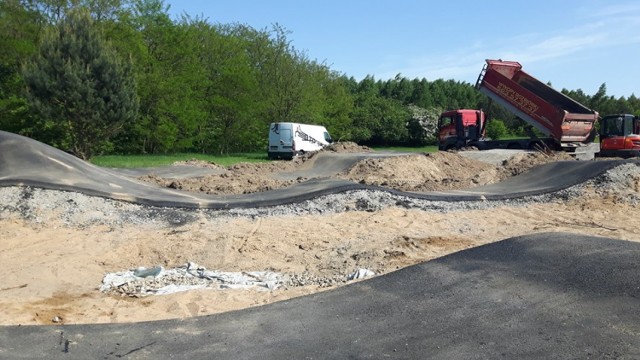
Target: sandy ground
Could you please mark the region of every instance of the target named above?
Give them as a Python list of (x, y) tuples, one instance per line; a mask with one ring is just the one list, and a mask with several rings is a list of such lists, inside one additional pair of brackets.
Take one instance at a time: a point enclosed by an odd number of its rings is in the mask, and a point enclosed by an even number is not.
[[(526, 202), (509, 205), (497, 203), (483, 210), (428, 211), (398, 207), (389, 207), (375, 211), (353, 211), (323, 214), (260, 216), (215, 216), (198, 213), (195, 220), (178, 227), (157, 221), (135, 222), (69, 222), (55, 209), (39, 209), (36, 217), (15, 211), (0, 211), (0, 270), (3, 274), (0, 290), (0, 325), (28, 324), (128, 322), (197, 316), (256, 306), (335, 288), (344, 282), (331, 286), (312, 285), (283, 287), (274, 291), (256, 289), (230, 290), (204, 289), (159, 296), (133, 297), (97, 291), (105, 273), (145, 266), (161, 265), (168, 268), (192, 261), (212, 269), (227, 271), (260, 271), (265, 270), (323, 278), (343, 278), (349, 273), (360, 268), (370, 269), (379, 275), (454, 252), (511, 237), (539, 232), (563, 231), (635, 241), (640, 239), (637, 221), (640, 175), (634, 174), (624, 182), (624, 189), (588, 184), (579, 188), (579, 196), (544, 203)], [(366, 160), (337, 177), (413, 190), (460, 188), (494, 182), (542, 162), (563, 159), (563, 155), (548, 156), (534, 155), (521, 156), (496, 166), (469, 160), (457, 154), (442, 153), (430, 155), (412, 155), (390, 161), (386, 159)], [(242, 172), (234, 169), (247, 169), (252, 179), (266, 179), (277, 170), (289, 171), (299, 165), (295, 163), (257, 165), (242, 165), (227, 169), (231, 179), (243, 179)], [(190, 189), (195, 192), (214, 188), (218, 176), (203, 178)], [(80, 204), (76, 210), (89, 216), (93, 210)], [(239, 184), (228, 187), (238, 190)]]

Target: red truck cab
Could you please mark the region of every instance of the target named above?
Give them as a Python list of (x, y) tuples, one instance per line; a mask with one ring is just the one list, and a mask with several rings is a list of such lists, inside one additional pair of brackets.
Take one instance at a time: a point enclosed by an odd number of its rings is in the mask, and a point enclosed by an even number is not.
[(459, 148), (464, 146), (470, 142), (478, 140), (484, 136), (485, 120), (485, 116), (483, 110), (462, 109), (443, 112), (440, 116), (438, 123), (438, 141), (440, 150), (449, 150), (453, 148)]
[(640, 118), (629, 114), (618, 114), (614, 115), (608, 115), (601, 119), (600, 132), (600, 156), (614, 156), (626, 158), (640, 156)]

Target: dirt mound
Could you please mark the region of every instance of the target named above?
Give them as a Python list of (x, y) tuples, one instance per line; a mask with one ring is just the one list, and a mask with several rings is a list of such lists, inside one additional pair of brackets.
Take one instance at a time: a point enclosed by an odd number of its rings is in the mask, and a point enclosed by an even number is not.
[(383, 186), (405, 191), (436, 191), (466, 188), (488, 184), (494, 182), (498, 179), (498, 171), (492, 165), (466, 158), (454, 153), (444, 152), (428, 153), (382, 158), (372, 158), (361, 161), (339, 177), (371, 185)]
[(257, 176), (251, 173), (236, 173), (230, 172), (225, 174), (215, 175), (208, 175), (203, 177), (179, 179), (167, 179), (159, 177), (155, 175), (149, 175), (141, 177), (138, 179), (163, 187), (192, 192), (200, 192), (212, 195), (237, 194), (244, 194), (260, 192), (276, 189), (288, 186), (308, 180), (305, 178), (299, 178), (295, 180), (277, 180), (267, 176)]
[[(373, 157), (361, 161), (348, 170), (336, 177), (370, 185), (381, 186), (403, 191), (411, 191), (420, 192), (465, 189), (494, 183), (519, 174), (535, 166), (554, 161), (573, 160), (571, 156), (563, 152), (548, 153), (536, 152), (525, 152), (514, 155), (497, 166), (463, 156), (455, 152), (438, 152), (386, 157)], [(225, 173), (194, 178), (170, 179), (152, 175), (143, 176), (138, 179), (164, 187), (193, 192), (202, 192), (215, 195), (256, 193), (285, 187), (308, 180), (305, 176), (292, 180), (277, 179), (274, 174), (299, 170), (312, 165), (318, 152), (297, 157), (290, 161), (274, 161), (266, 163), (240, 163), (227, 167)], [(331, 145), (336, 152), (366, 152), (372, 150), (353, 143), (345, 142)], [(191, 160), (180, 164), (221, 168), (215, 164), (197, 160)]]
[(300, 162), (292, 161), (283, 160), (279, 161), (275, 161), (263, 163), (239, 163), (226, 167), (229, 173), (239, 174), (256, 175), (260, 175), (260, 176), (282, 171), (290, 171), (294, 169), (300, 165)]
[(524, 153), (519, 153), (504, 161), (500, 167), (501, 179), (502, 179), (518, 175), (536, 166), (557, 161), (575, 161), (575, 159), (565, 152), (553, 152), (549, 153), (539, 152), (522, 152)]
[[(295, 170), (309, 159), (309, 154), (303, 158), (299, 158), (293, 161), (274, 161), (266, 163), (239, 163), (227, 167), (225, 173), (191, 178), (164, 178), (153, 174), (138, 177), (139, 180), (163, 187), (192, 192), (200, 192), (213, 195), (236, 194), (243, 194), (261, 192), (289, 186), (309, 179), (303, 178), (292, 180), (275, 180), (271, 175), (275, 173)], [(179, 162), (183, 165), (214, 166), (219, 169), (226, 169), (213, 163), (191, 160), (187, 162)]]
[(325, 151), (341, 153), (354, 153), (371, 152), (374, 150), (368, 147), (359, 145), (353, 142), (335, 142), (324, 148), (322, 151)]
[(193, 159), (182, 161), (177, 161), (172, 164), (172, 165), (176, 166), (183, 165), (192, 166), (211, 169), (224, 169), (224, 167), (216, 164), (213, 162), (201, 160), (193, 158)]

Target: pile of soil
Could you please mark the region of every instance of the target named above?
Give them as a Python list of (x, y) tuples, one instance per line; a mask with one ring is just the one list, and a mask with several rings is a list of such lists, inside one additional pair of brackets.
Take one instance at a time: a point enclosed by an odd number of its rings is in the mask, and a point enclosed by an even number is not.
[[(403, 191), (421, 192), (463, 189), (494, 183), (519, 174), (535, 166), (550, 162), (574, 159), (565, 152), (545, 153), (539, 152), (519, 153), (506, 160), (497, 167), (487, 163), (470, 159), (455, 152), (435, 152), (364, 159), (342, 173), (334, 174), (333, 177), (370, 185), (381, 186)], [(200, 192), (213, 195), (244, 194), (267, 191), (289, 186), (309, 180), (305, 177), (298, 177), (292, 180), (283, 180), (274, 175), (283, 172), (291, 172), (310, 168), (321, 153), (310, 153), (290, 161), (275, 161), (267, 163), (240, 163), (227, 167), (224, 173), (194, 178), (164, 178), (154, 175), (146, 175), (138, 179), (163, 187), (193, 192)], [(353, 143), (335, 143), (330, 152), (361, 152), (371, 150)], [(218, 169), (223, 168), (212, 163), (189, 161), (196, 166), (212, 166)]]
[(177, 166), (182, 165), (199, 167), (203, 168), (216, 169), (223, 169), (225, 168), (219, 165), (218, 165), (213, 162), (201, 160), (193, 158), (193, 159), (182, 161), (177, 161), (172, 164), (172, 165)]
[(192, 192), (199, 192), (212, 195), (239, 194), (248, 194), (272, 190), (293, 185), (293, 184), (309, 180), (305, 178), (300, 178), (293, 180), (280, 180), (265, 176), (258, 176), (247, 173), (228, 171), (230, 172), (218, 175), (209, 175), (197, 178), (177, 179), (164, 179), (157, 177), (148, 176), (139, 179), (146, 180), (150, 180), (158, 185), (174, 189)]
[(322, 151), (330, 152), (347, 153), (365, 153), (375, 151), (367, 146), (362, 146), (357, 144), (353, 142), (335, 142), (325, 147)]
[(468, 188), (491, 183), (497, 180), (497, 171), (495, 167), (489, 164), (472, 160), (454, 153), (443, 152), (399, 156), (397, 157), (371, 158), (361, 161), (339, 177), (366, 184), (387, 187), (404, 191), (415, 191), (419, 192), (434, 191)]
[(518, 175), (536, 166), (551, 162), (562, 161), (575, 161), (575, 159), (565, 152), (552, 152), (548, 153), (544, 152), (524, 152), (516, 154), (503, 162), (501, 165), (501, 171), (500, 179)]

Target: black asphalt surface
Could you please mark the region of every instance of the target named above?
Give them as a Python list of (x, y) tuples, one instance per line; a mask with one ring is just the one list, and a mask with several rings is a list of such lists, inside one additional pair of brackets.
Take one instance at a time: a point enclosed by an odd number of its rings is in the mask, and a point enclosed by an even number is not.
[(246, 310), (190, 319), (128, 324), (0, 327), (0, 358), (21, 359), (47, 358), (52, 359), (169, 359), (459, 359), (640, 359), (640, 243), (561, 233), (545, 233), (514, 238), (464, 251), (330, 291)]
[[(378, 190), (420, 199), (439, 201), (456, 201), (509, 199), (554, 192), (584, 182), (626, 161), (638, 163), (638, 160), (572, 161), (552, 163), (537, 167), (522, 175), (511, 178), (499, 184), (475, 188), (465, 191), (435, 192), (423, 193), (405, 192), (340, 180), (319, 177), (290, 187), (252, 194), (215, 196), (177, 191), (158, 187), (132, 179), (120, 172), (94, 166), (62, 151), (28, 138), (0, 131), (0, 186), (30, 186), (48, 189), (70, 191), (148, 205), (168, 207), (223, 209), (263, 207), (296, 203), (324, 195), (360, 189)], [(368, 156), (388, 156), (388, 154), (339, 154), (323, 153), (318, 155), (313, 167), (302, 170), (307, 175), (333, 174), (336, 170), (345, 168)]]

